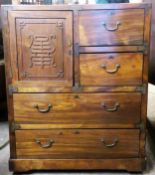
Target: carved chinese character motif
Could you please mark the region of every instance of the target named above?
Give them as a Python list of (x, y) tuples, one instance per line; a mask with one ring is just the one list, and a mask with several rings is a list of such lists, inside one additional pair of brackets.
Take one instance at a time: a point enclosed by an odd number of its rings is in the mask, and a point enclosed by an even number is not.
[(30, 42), (30, 52), (31, 60), (30, 67), (37, 66), (41, 66), (43, 69), (46, 66), (51, 66), (56, 67), (55, 59), (54, 55), (56, 50), (55, 43), (53, 40), (57, 39), (55, 35), (48, 36), (44, 35), (37, 35), (33, 36), (31, 35), (29, 36)]

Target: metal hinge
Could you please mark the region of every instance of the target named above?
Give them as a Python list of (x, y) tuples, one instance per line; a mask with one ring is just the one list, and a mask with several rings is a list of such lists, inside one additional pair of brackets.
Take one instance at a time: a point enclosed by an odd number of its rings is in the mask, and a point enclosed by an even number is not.
[(18, 88), (16, 86), (10, 85), (8, 87), (8, 92), (11, 97), (13, 94), (13, 93), (18, 92)]
[(144, 55), (148, 55), (149, 51), (149, 47), (148, 43), (145, 42), (143, 48), (143, 53)]
[(145, 16), (147, 16), (151, 10), (151, 4), (147, 4), (145, 7)]
[(78, 82), (76, 83), (75, 84), (72, 89), (73, 92), (81, 92), (82, 90), (82, 88)]
[(136, 90), (139, 92), (143, 93), (141, 94), (146, 94), (147, 90), (147, 86), (148, 85), (144, 84), (140, 86), (137, 86)]
[(77, 57), (78, 59), (79, 55), (79, 44), (77, 43), (75, 43), (75, 44), (74, 48), (75, 46), (74, 53), (75, 57)]
[(138, 128), (142, 131), (145, 131), (146, 127), (143, 121), (141, 122), (136, 125), (136, 128)]
[(11, 132), (15, 132), (16, 130), (20, 129), (20, 124), (19, 124), (14, 121), (11, 123)]

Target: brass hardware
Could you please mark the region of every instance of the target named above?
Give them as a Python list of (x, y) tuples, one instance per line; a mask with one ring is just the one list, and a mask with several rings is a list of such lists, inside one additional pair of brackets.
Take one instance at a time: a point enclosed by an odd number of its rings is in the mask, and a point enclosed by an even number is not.
[(149, 53), (149, 44), (147, 42), (143, 42), (145, 43), (141, 46), (138, 46), (137, 48), (138, 52), (142, 52), (144, 55), (148, 55)]
[(80, 132), (78, 130), (73, 133), (75, 134), (80, 134)]
[(102, 64), (100, 67), (104, 69), (107, 73), (112, 74), (117, 73), (121, 66), (119, 65), (121, 64), (116, 64), (114, 69), (109, 70), (107, 69), (107, 65), (106, 64)]
[(101, 103), (101, 107), (104, 108), (105, 111), (110, 112), (114, 112), (118, 111), (118, 110), (120, 106), (121, 105), (117, 102), (118, 103), (115, 103), (114, 107), (110, 108), (111, 107), (107, 107), (107, 106), (105, 103)]
[(104, 140), (102, 137), (101, 141), (106, 147), (111, 148), (115, 146), (116, 146), (119, 141), (118, 138), (115, 138), (112, 144), (106, 144), (105, 138)]
[(79, 99), (80, 98), (79, 95), (74, 95), (74, 96), (75, 99)]
[(78, 60), (79, 58), (79, 44), (77, 43), (75, 43), (74, 48), (74, 55)]
[(82, 90), (82, 88), (79, 83), (75, 83), (75, 84), (72, 89), (73, 92), (81, 92)]
[(63, 135), (63, 132), (60, 131), (58, 134), (61, 135)]
[(143, 51), (144, 55), (148, 55), (149, 51), (149, 47), (148, 43), (145, 42), (143, 47)]
[(113, 27), (108, 27), (106, 23), (104, 21), (103, 24), (102, 24), (106, 30), (111, 32), (116, 31), (118, 30), (120, 25), (121, 25), (121, 22), (117, 21), (115, 27), (111, 28)]
[(36, 138), (35, 141), (40, 147), (45, 148), (49, 148), (53, 146), (54, 140), (50, 139), (51, 140), (48, 140), (46, 144), (42, 144), (40, 139)]
[(149, 5), (148, 3), (145, 7), (145, 16), (149, 15), (149, 13), (151, 9), (150, 3)]
[(142, 86), (137, 86), (136, 89), (136, 91), (143, 93), (141, 94), (146, 94), (147, 90), (147, 85), (145, 84), (140, 85)]
[(68, 47), (72, 47), (72, 40), (70, 38), (68, 41)]
[(11, 132), (15, 132), (17, 130), (21, 129), (20, 124), (17, 123), (13, 121), (13, 123), (12, 121), (10, 128), (11, 126), (10, 130), (11, 128)]
[(146, 127), (143, 121), (141, 122), (137, 124), (136, 123), (136, 128), (140, 129), (141, 131), (145, 131)]
[(17, 93), (18, 91), (18, 87), (11, 85), (9, 85), (8, 88), (8, 93), (11, 97), (13, 94), (13, 93)]
[(34, 107), (35, 108), (39, 111), (37, 112), (44, 113), (48, 113), (53, 106), (50, 104), (47, 105), (49, 106), (45, 109), (40, 109), (39, 105), (37, 104), (35, 104)]
[(107, 58), (112, 59), (114, 59), (114, 57), (115, 56), (111, 55)]

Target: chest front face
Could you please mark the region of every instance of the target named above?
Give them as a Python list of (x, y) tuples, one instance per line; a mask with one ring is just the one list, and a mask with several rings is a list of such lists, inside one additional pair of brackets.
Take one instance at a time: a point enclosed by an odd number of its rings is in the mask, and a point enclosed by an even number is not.
[(11, 164), (14, 170), (46, 169), (125, 169), (133, 171), (139, 171), (143, 169), (142, 165), (145, 161), (145, 137), (147, 90), (148, 57), (150, 22), (150, 6), (143, 4), (103, 5), (39, 6), (22, 6), (14, 7), (10, 10), (6, 10), (7, 14), (3, 23), (7, 22), (7, 29), (4, 33), (5, 38), (7, 83), (11, 93), (8, 94), (10, 115), (11, 155)]

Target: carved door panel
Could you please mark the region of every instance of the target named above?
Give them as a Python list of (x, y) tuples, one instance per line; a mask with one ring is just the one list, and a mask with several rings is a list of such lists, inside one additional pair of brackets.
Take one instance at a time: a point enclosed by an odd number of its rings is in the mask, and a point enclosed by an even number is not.
[[(13, 77), (14, 80), (21, 84), (22, 82), (35, 84), (42, 81), (46, 81), (51, 86), (72, 86), (72, 28), (71, 23), (72, 21), (71, 12), (55, 12), (51, 12), (35, 11), (30, 13), (27, 17), (27, 12), (12, 12), (9, 14), (10, 20), (10, 24), (13, 25), (10, 34), (10, 42), (12, 51), (15, 52), (13, 57), (11, 54), (12, 63), (16, 62), (18, 68), (16, 72), (16, 67), (13, 66), (13, 70), (15, 75)], [(16, 35), (12, 36), (13, 32)]]
[(18, 53), (20, 53), (18, 58), (19, 68), (19, 78), (20, 80), (31, 79), (59, 79), (63, 78), (64, 74), (64, 68), (63, 61), (64, 63), (63, 53), (63, 35), (62, 33), (64, 20), (63, 19), (58, 21), (57, 19), (47, 19), (46, 21), (43, 19), (17, 19), (16, 23), (17, 29), (17, 40), (21, 42), (17, 42), (18, 48)]

